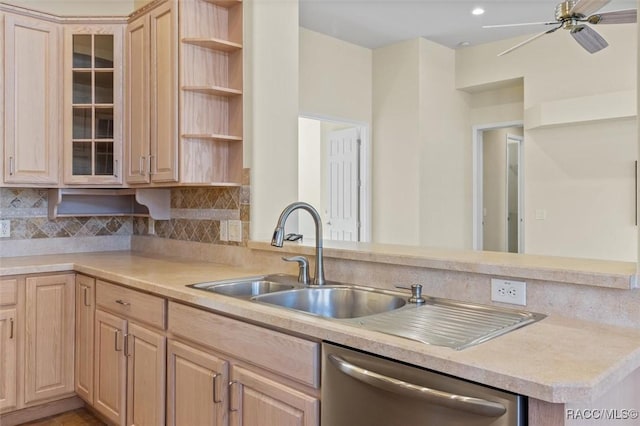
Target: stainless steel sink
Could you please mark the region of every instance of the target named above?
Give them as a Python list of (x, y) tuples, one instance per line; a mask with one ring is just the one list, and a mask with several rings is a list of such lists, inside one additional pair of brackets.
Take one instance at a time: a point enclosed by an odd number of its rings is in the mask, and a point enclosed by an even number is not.
[(305, 286), (299, 283), (294, 276), (278, 274), (192, 284), (189, 287), (305, 313), (331, 319), (339, 320), (350, 325), (401, 337), (432, 345), (444, 346), (459, 350), (478, 344), (540, 320), (546, 316), (531, 312), (455, 301), (426, 296), (423, 304), (408, 303), (408, 295), (396, 292), (366, 287), (341, 285)]
[(275, 305), (324, 317), (341, 319), (362, 317), (390, 311), (403, 307), (406, 303), (406, 299), (397, 295), (389, 294), (384, 292), (354, 287), (334, 287), (327, 286), (323, 287), (304, 288), (279, 292), (253, 297), (254, 301)]
[(225, 295), (240, 298), (249, 298), (260, 295), (292, 289), (296, 287), (297, 283), (288, 276), (284, 275), (268, 275), (266, 276), (260, 276), (222, 281), (208, 282), (189, 285), (190, 287)]

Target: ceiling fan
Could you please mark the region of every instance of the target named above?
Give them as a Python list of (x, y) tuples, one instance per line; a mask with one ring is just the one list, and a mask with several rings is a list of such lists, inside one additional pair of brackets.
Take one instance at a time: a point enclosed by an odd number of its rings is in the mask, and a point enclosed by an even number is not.
[(566, 0), (556, 6), (555, 11), (555, 22), (541, 22), (483, 26), (483, 28), (494, 28), (533, 25), (553, 25), (554, 27), (538, 34), (498, 54), (500, 56), (507, 54), (543, 36), (554, 32), (561, 28), (569, 31), (575, 40), (586, 50), (590, 53), (598, 52), (608, 46), (606, 40), (592, 28), (588, 25), (633, 23), (637, 22), (637, 10), (633, 9), (595, 13), (611, 1), (609, 0)]

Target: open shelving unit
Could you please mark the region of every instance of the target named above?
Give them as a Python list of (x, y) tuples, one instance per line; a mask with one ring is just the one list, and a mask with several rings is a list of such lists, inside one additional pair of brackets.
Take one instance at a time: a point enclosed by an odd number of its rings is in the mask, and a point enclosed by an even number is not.
[(243, 24), (242, 1), (232, 0), (194, 0), (179, 2), (180, 76), (180, 148), (182, 158), (180, 176), (180, 182), (185, 185), (194, 184), (230, 185), (240, 183), (242, 174), (243, 110)]

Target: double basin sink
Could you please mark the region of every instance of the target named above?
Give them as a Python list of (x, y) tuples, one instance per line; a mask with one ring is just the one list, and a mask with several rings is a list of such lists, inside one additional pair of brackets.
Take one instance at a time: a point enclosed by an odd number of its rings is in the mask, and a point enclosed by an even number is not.
[(263, 276), (194, 284), (189, 287), (318, 316), (341, 321), (350, 325), (397, 336), (429, 344), (449, 347), (458, 350), (486, 341), (542, 319), (544, 315), (521, 310), (509, 309), (431, 297), (426, 297), (423, 304), (409, 303), (409, 296), (402, 293), (366, 287), (330, 283), (322, 286), (305, 286), (297, 282), (296, 276), (275, 274)]
[(286, 275), (268, 275), (234, 280), (195, 284), (189, 286), (215, 293), (278, 306), (328, 318), (344, 319), (361, 317), (385, 312), (400, 308), (406, 304), (406, 299), (397, 294), (366, 288), (342, 285), (304, 286), (298, 283), (295, 277)]

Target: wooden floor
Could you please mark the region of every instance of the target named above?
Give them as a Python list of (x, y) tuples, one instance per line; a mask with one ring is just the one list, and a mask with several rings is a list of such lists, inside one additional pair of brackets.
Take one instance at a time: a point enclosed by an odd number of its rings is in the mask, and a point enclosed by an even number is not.
[(71, 411), (27, 423), (25, 423), (21, 426), (105, 426), (105, 424), (97, 418), (93, 416), (90, 412), (83, 408), (82, 408)]

